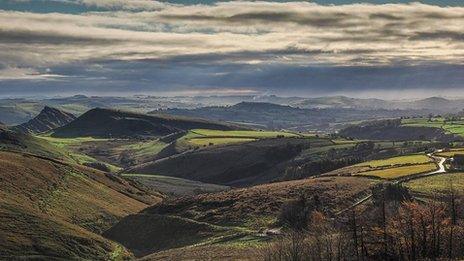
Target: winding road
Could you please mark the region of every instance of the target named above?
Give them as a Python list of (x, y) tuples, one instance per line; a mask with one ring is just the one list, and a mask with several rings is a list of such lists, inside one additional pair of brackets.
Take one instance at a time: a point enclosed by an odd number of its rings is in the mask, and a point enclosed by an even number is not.
[[(446, 158), (445, 157), (437, 156), (434, 154), (437, 153), (442, 152), (442, 150), (438, 150), (433, 153), (431, 153), (427, 154), (427, 156), (433, 159), (436, 163), (438, 167), (438, 169), (430, 172), (414, 175), (408, 176), (404, 178), (395, 181), (394, 184), (399, 184), (416, 179), (418, 179), (439, 174), (446, 173), (446, 169), (444, 164), (446, 160)], [(368, 200), (372, 197), (372, 193), (370, 193), (370, 194), (360, 199), (359, 199), (350, 206), (336, 213), (337, 216), (349, 210), (354, 208), (359, 205), (362, 204)]]

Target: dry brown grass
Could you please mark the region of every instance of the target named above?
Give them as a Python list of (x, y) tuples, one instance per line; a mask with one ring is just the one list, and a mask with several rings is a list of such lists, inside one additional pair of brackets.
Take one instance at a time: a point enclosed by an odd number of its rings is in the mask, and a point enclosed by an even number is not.
[(0, 241), (0, 256), (35, 255), (55, 256), (68, 258), (75, 257), (95, 258), (105, 256), (115, 248), (115, 244), (98, 235), (126, 215), (138, 212), (149, 205), (161, 201), (160, 197), (144, 191), (117, 177), (85, 167), (67, 164), (23, 154), (6, 152), (0, 152), (0, 230), (2, 234)]
[(238, 189), (212, 194), (201, 195), (193, 197), (177, 199), (161, 203), (145, 210), (144, 213), (152, 213), (174, 215), (214, 224), (227, 225), (236, 225), (243, 226), (245, 222), (252, 221), (258, 217), (262, 218), (271, 217), (276, 217), (283, 203), (291, 199), (295, 199), (302, 194), (308, 197), (318, 195), (324, 207), (330, 212), (334, 213), (349, 206), (352, 202), (372, 186), (378, 182), (372, 179), (357, 177), (323, 177), (325, 178), (308, 179), (267, 184), (243, 189)]

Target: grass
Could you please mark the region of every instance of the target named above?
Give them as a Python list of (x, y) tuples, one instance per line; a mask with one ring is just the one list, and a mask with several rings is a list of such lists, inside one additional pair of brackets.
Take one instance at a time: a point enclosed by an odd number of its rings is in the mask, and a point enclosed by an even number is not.
[[(98, 139), (91, 137), (66, 138), (58, 138), (52, 137), (48, 135), (38, 135), (37, 138), (44, 140), (61, 151), (62, 153), (67, 155), (72, 161), (78, 164), (82, 164), (99, 162), (102, 162), (94, 158), (84, 154), (76, 152), (77, 151), (72, 150), (72, 146), (77, 146), (87, 142), (102, 141), (106, 141), (109, 139)], [(105, 162), (103, 163), (107, 165), (111, 172), (117, 172), (121, 170), (121, 168), (117, 166)]]
[(373, 176), (378, 177), (384, 179), (395, 179), (417, 174), (433, 171), (437, 169), (436, 165), (433, 163), (422, 164), (416, 165), (406, 166), (390, 168), (377, 170), (367, 171), (359, 173), (356, 175), (367, 176)]
[(437, 153), (436, 155), (444, 157), (453, 157), (457, 154), (464, 154), (464, 148), (459, 148), (455, 149), (452, 149), (449, 151)]
[(145, 141), (127, 145), (122, 147), (122, 149), (126, 149), (130, 150), (132, 154), (136, 157), (142, 157), (150, 155), (155, 155), (157, 154), (168, 145), (168, 144), (158, 140), (153, 140), (149, 141)]
[(15, 256), (45, 256), (37, 259), (48, 260), (47, 256), (58, 256), (69, 261), (80, 258), (84, 260), (107, 260), (108, 253), (113, 252), (115, 258), (124, 258), (126, 254), (115, 248), (114, 244), (98, 235), (112, 226), (123, 217), (140, 211), (149, 205), (160, 202), (162, 197), (153, 196), (116, 177), (110, 177), (104, 173), (81, 167), (75, 164), (65, 163), (58, 163), (38, 157), (8, 152), (0, 152), (0, 168), (2, 172), (0, 183), (0, 230), (4, 240), (0, 240), (0, 248), (3, 254)]
[(204, 183), (197, 181), (195, 181), (179, 178), (159, 175), (143, 174), (121, 174), (121, 176), (127, 179), (131, 179), (136, 181), (150, 188), (152, 188), (164, 194), (170, 195), (179, 196), (193, 195), (201, 193), (207, 193), (224, 191), (229, 189), (229, 187), (219, 185)]
[(425, 155), (421, 155), (417, 154), (419, 155), (409, 155), (390, 158), (382, 160), (375, 160), (358, 164), (356, 165), (359, 166), (368, 166), (372, 168), (376, 168), (383, 167), (399, 165), (407, 165), (407, 164), (411, 165), (429, 163), (433, 161), (432, 159)]
[(460, 120), (454, 121), (445, 121), (445, 119), (440, 117), (436, 117), (438, 118), (432, 118), (431, 122), (426, 118), (404, 119), (402, 121), (402, 125), (408, 126), (425, 127), (432, 127), (439, 128), (443, 129), (446, 133), (454, 134), (462, 136), (464, 136), (464, 121)]
[(411, 181), (406, 184), (410, 189), (417, 192), (428, 193), (445, 193), (449, 188), (452, 183), (453, 188), (460, 193), (464, 193), (464, 173), (460, 172), (458, 173), (448, 173), (440, 175), (437, 175), (415, 180)]
[(99, 139), (91, 137), (87, 137), (67, 138), (60, 138), (52, 137), (48, 135), (38, 135), (40, 136), (35, 136), (37, 137), (45, 140), (49, 142), (59, 148), (66, 148), (69, 146), (74, 146), (79, 145), (85, 142), (98, 141), (105, 141), (108, 139)]
[[(212, 137), (223, 137), (246, 138), (253, 138), (257, 139), (262, 138), (275, 138), (280, 135), (286, 137), (299, 137), (301, 135), (289, 132), (269, 131), (244, 131), (246, 130), (230, 131), (213, 130), (205, 129), (195, 129), (190, 131), (190, 134), (201, 136)], [(188, 135), (187, 133), (187, 137), (189, 137)]]
[(187, 146), (191, 145), (196, 146), (223, 145), (239, 143), (251, 142), (260, 139), (270, 138), (285, 137), (314, 137), (289, 132), (271, 131), (257, 131), (247, 130), (227, 131), (204, 129), (196, 129), (189, 131), (186, 135), (179, 139), (180, 146), (183, 142)]
[(188, 140), (188, 142), (194, 145), (202, 146), (215, 145), (223, 145), (237, 143), (251, 142), (257, 140), (253, 138), (193, 138)]

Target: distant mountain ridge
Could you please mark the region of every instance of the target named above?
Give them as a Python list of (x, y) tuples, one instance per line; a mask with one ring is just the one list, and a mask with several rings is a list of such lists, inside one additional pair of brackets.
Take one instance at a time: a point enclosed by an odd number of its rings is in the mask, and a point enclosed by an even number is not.
[(61, 110), (47, 106), (45, 106), (39, 114), (35, 117), (27, 122), (13, 127), (12, 129), (19, 132), (24, 133), (28, 133), (33, 134), (46, 132), (51, 130), (65, 125), (71, 122), (77, 118), (73, 114), (65, 112)]
[(282, 129), (302, 131), (321, 131), (332, 132), (339, 129), (341, 125), (351, 122), (373, 119), (388, 118), (395, 118), (405, 116), (412, 116), (425, 115), (429, 112), (425, 110), (401, 110), (371, 109), (371, 110), (351, 108), (306, 108), (263, 102), (241, 102), (231, 106), (216, 106), (204, 107), (193, 109), (178, 109), (178, 108), (154, 111), (153, 113), (165, 113), (171, 115), (177, 115), (209, 119), (210, 120), (225, 121), (237, 123), (259, 125), (265, 128), (278, 130)]
[(125, 111), (110, 109), (95, 108), (85, 113), (72, 122), (55, 130), (52, 136), (57, 137), (102, 137), (107, 138), (145, 136), (162, 136), (182, 131), (200, 128), (222, 130), (231, 130), (239, 128), (233, 125), (225, 124), (198, 119), (194, 119), (183, 117), (176, 117), (161, 115), (149, 115)]

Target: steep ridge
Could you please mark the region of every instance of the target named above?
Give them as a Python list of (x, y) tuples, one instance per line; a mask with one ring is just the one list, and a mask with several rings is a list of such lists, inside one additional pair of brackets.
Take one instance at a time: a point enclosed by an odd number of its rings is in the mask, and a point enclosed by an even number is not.
[(108, 260), (110, 255), (125, 256), (129, 254), (115, 243), (103, 238), (100, 234), (126, 215), (136, 213), (150, 205), (161, 201), (162, 196), (148, 192), (131, 183), (111, 174), (80, 166), (29, 154), (0, 151), (0, 226), (0, 259), (9, 259), (15, 257), (46, 259), (67, 259)]
[(29, 133), (33, 134), (46, 132), (51, 130), (65, 125), (77, 118), (74, 115), (52, 107), (45, 106), (39, 114), (35, 117), (27, 122), (13, 127), (13, 129), (19, 132), (25, 133)]
[(146, 136), (162, 136), (186, 130), (198, 128), (225, 130), (230, 130), (238, 128), (230, 125), (197, 119), (192, 119), (183, 117), (179, 117), (155, 115), (148, 115), (131, 112), (109, 109), (96, 108), (88, 111), (69, 124), (60, 128), (56, 129), (53, 135), (55, 137), (74, 137), (85, 136), (110, 138), (123, 137)]

